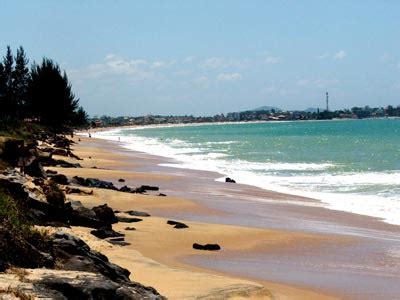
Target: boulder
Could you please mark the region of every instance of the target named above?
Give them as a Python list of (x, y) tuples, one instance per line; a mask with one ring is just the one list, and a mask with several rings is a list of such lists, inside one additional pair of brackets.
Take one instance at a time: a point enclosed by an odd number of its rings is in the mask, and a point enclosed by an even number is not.
[(122, 238), (123, 239), (119, 238), (113, 238), (108, 240), (106, 240), (110, 243), (114, 245), (123, 246), (132, 245), (128, 242), (127, 242)]
[(230, 183), (236, 183), (236, 181), (235, 180), (230, 178), (231, 177), (227, 177), (225, 180), (225, 182)]
[(143, 219), (138, 218), (134, 218), (122, 217), (118, 216), (118, 218), (117, 216), (118, 222), (127, 223), (131, 223), (143, 221)]
[(171, 220), (169, 220), (168, 219), (167, 224), (172, 225), (174, 225), (174, 228), (178, 229), (182, 229), (190, 227), (185, 224), (180, 222), (179, 222)]
[(69, 185), (69, 183), (68, 179), (65, 175), (61, 174), (56, 174), (51, 177), (51, 181), (52, 181), (58, 184), (65, 185)]
[(119, 181), (117, 182), (125, 182), (125, 179), (121, 178), (117, 180)]
[(125, 230), (128, 231), (134, 231), (137, 229), (133, 227), (126, 227)]
[(52, 170), (47, 169), (49, 170), (46, 170), (46, 173), (48, 176), (55, 175), (59, 172)]
[(73, 178), (76, 183), (81, 185), (83, 186), (99, 188), (115, 190), (118, 190), (113, 184), (112, 182), (105, 181), (95, 178), (85, 178), (77, 176), (74, 176)]
[(69, 234), (60, 231), (52, 235), (53, 241), (53, 248), (54, 256), (58, 262), (64, 269), (69, 270), (82, 271), (100, 273), (110, 279), (117, 282), (129, 282), (129, 277), (130, 273), (128, 270), (109, 262), (106, 256), (98, 252), (91, 250), (89, 246), (82, 240)]
[(131, 211), (128, 211), (124, 212), (132, 216), (147, 217), (148, 217), (151, 215), (145, 212), (137, 211), (129, 210)]
[(95, 236), (101, 239), (103, 239), (113, 237), (113, 238), (118, 237), (122, 237), (125, 235), (121, 233), (119, 233), (110, 228), (105, 227), (94, 230), (93, 229), (90, 233)]
[(125, 185), (126, 186), (122, 186), (119, 190), (119, 191), (124, 192), (131, 193), (135, 193), (135, 189), (133, 189)]
[(4, 142), (1, 156), (5, 161), (9, 163), (13, 166), (17, 166), (21, 156), (23, 155), (24, 144), (24, 140), (14, 139), (9, 139)]
[[(158, 293), (154, 288), (144, 286), (135, 282), (115, 282), (100, 274), (88, 272), (61, 270), (37, 269), (24, 269), (24, 279), (16, 274), (9, 272), (0, 276), (0, 299), (11, 299), (108, 299), (112, 300), (121, 299), (152, 299), (157, 300), (165, 298)], [(17, 292), (18, 297), (12, 293)]]
[(38, 159), (33, 159), (30, 163), (26, 164), (24, 168), (23, 167), (24, 172), (30, 176), (34, 177), (45, 178), (43, 179), (47, 178), (46, 172), (44, 170), (41, 164)]
[(118, 220), (113, 211), (107, 204), (106, 204), (95, 207), (92, 208), (92, 209), (95, 213), (97, 218), (104, 222), (109, 224), (113, 224), (118, 222)]
[(144, 191), (142, 192), (149, 191), (158, 191), (159, 189), (159, 187), (146, 185), (143, 185), (138, 188), (136, 189), (139, 191)]
[(200, 250), (204, 250), (213, 251), (219, 250), (222, 248), (217, 244), (207, 244), (203, 245), (196, 243), (194, 243), (193, 246), (194, 249)]

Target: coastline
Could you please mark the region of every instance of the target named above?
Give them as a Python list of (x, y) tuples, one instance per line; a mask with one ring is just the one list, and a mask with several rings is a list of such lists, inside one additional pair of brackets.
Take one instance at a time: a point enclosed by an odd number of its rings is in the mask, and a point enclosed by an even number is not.
[[(172, 299), (180, 299), (209, 296), (220, 298), (239, 296), (263, 299), (270, 296), (294, 299), (334, 299), (322, 292), (302, 287), (289, 286), (260, 280), (250, 280), (244, 276), (239, 276), (216, 271), (182, 262), (182, 258), (193, 255), (198, 255), (206, 257), (221, 255), (217, 253), (198, 253), (190, 247), (194, 241), (201, 242), (219, 242), (224, 250), (220, 252), (241, 251), (248, 253), (264, 248), (263, 241), (270, 245), (277, 244), (286, 244), (291, 241), (300, 240), (314, 240), (325, 239), (318, 235), (294, 233), (286, 231), (280, 231), (260, 229), (237, 226), (188, 221), (184, 221), (190, 228), (186, 231), (171, 230), (166, 224), (166, 218), (153, 216), (159, 214), (163, 215), (175, 212), (207, 216), (211, 215), (220, 216), (221, 212), (206, 207), (192, 201), (172, 196), (162, 197), (147, 195), (134, 195), (105, 190), (95, 189), (94, 196), (70, 195), (71, 199), (80, 201), (86, 206), (100, 205), (106, 201), (112, 208), (119, 210), (135, 209), (149, 212), (152, 216), (134, 225), (137, 230), (131, 232), (123, 230), (128, 224), (120, 223), (116, 224), (115, 229), (125, 233), (127, 242), (132, 242), (132, 246), (118, 247), (105, 245), (96, 248), (97, 242), (104, 243), (87, 234), (89, 230), (82, 228), (73, 228), (74, 233), (86, 240), (91, 247), (98, 250), (107, 255), (111, 260), (132, 271), (133, 279), (155, 287), (162, 294)], [(139, 180), (143, 183), (147, 175), (147, 180), (171, 181), (171, 178), (155, 177), (150, 173), (120, 171), (116, 172), (112, 171), (120, 166), (122, 158), (125, 168), (131, 168), (134, 164), (127, 166), (129, 158), (118, 152), (108, 152), (110, 146), (107, 142), (94, 139), (81, 138), (82, 142), (75, 147), (74, 152), (85, 160), (81, 164), (85, 167), (81, 169), (63, 169), (51, 168), (61, 172), (69, 177), (73, 174), (81, 176), (93, 176), (114, 182), (122, 176), (129, 184), (131, 180)], [(157, 275), (161, 270), (170, 279)], [(138, 252), (141, 256), (131, 260), (133, 254)], [(179, 286), (183, 289), (178, 293), (173, 287)], [(203, 287), (199, 290), (193, 287), (198, 285)], [(92, 165), (96, 165), (97, 169), (92, 169)], [(99, 142), (104, 147), (98, 147)], [(94, 144), (95, 148), (89, 146)]]
[[(342, 174), (338, 167), (341, 163), (312, 163), (297, 163), (278, 160), (266, 164), (263, 168), (270, 171), (260, 175), (258, 171), (260, 166), (252, 164), (247, 160), (238, 160), (239, 167), (235, 167), (235, 161), (230, 160), (230, 156), (235, 158), (235, 154), (229, 153), (227, 160), (223, 156), (225, 152), (207, 153), (208, 149), (197, 149), (197, 145), (180, 146), (176, 148), (174, 143), (175, 139), (179, 142), (179, 137), (172, 140), (172, 142), (165, 141), (159, 141), (150, 134), (150, 138), (144, 137), (133, 138), (105, 133), (96, 134), (98, 129), (94, 129), (94, 137), (106, 140), (119, 142), (115, 144), (133, 151), (146, 153), (152, 156), (158, 156), (161, 152), (160, 163), (167, 167), (179, 168), (218, 173), (220, 175), (212, 179), (218, 181), (225, 181), (226, 177), (234, 178), (239, 184), (254, 186), (269, 191), (292, 196), (296, 195), (300, 197), (314, 200), (302, 203), (310, 206), (319, 205), (331, 210), (372, 217), (389, 224), (400, 225), (396, 214), (400, 213), (397, 196), (378, 196), (385, 192), (380, 185), (375, 194), (364, 193), (364, 186), (372, 185), (377, 176), (387, 176), (393, 185), (394, 178), (388, 174), (377, 174), (364, 170), (360, 173), (356, 171), (346, 171)], [(188, 124), (151, 125), (131, 127), (132, 130), (139, 130), (147, 128), (165, 128), (172, 127), (218, 125), (225, 124), (260, 123), (261, 122), (235, 122)], [(305, 182), (308, 186), (302, 186), (303, 182), (301, 176), (297, 177), (287, 176), (284, 172), (280, 173), (280, 169), (291, 168), (296, 171), (305, 170), (327, 170), (318, 176), (306, 173)], [(211, 156), (203, 155), (185, 155), (185, 151), (192, 151), (196, 154), (203, 152)], [(118, 127), (101, 129), (100, 131), (120, 130)], [(169, 168), (170, 173), (177, 172)], [(309, 178), (318, 178), (318, 180), (309, 180)], [(353, 189), (358, 192), (346, 192)], [(342, 188), (325, 188), (325, 186), (334, 187)], [(354, 179), (355, 185), (350, 184)], [(266, 121), (261, 123), (273, 123)], [(281, 121), (287, 123), (292, 121)]]
[[(135, 197), (133, 201), (123, 200), (118, 196), (104, 195), (112, 207), (124, 204), (134, 203), (134, 207), (164, 218), (174, 218), (188, 222), (210, 223), (218, 227), (222, 224), (254, 228), (262, 228), (273, 231), (277, 230), (275, 237), (291, 235), (298, 238), (291, 242), (286, 238), (284, 242), (271, 245), (270, 235), (263, 240), (258, 237), (256, 244), (250, 243), (252, 247), (245, 249), (230, 245), (219, 255), (203, 255), (190, 249), (190, 244), (185, 245), (191, 250), (173, 258), (156, 254), (165, 252), (161, 249), (152, 253), (152, 245), (143, 235), (138, 245), (139, 251), (155, 260), (180, 269), (199, 270), (252, 280), (263, 284), (268, 288), (272, 287), (272, 293), (283, 293), (288, 290), (288, 286), (298, 287), (322, 293), (349, 297), (349, 290), (343, 291), (337, 286), (320, 288), (313, 282), (321, 270), (321, 266), (313, 270), (310, 282), (300, 282), (289, 275), (287, 280), (268, 274), (257, 275), (257, 272), (244, 272), (231, 267), (232, 259), (240, 262), (245, 258), (262, 256), (263, 260), (269, 262), (264, 266), (274, 268), (273, 263), (280, 262), (284, 258), (295, 265), (306, 256), (316, 258), (319, 264), (324, 263), (329, 265), (337, 263), (343, 264), (343, 272), (347, 272), (348, 265), (361, 248), (366, 259), (375, 259), (386, 254), (379, 252), (375, 253), (382, 240), (394, 240), (398, 246), (398, 226), (388, 225), (373, 218), (333, 211), (318, 207), (312, 208), (293, 205), (284, 200), (313, 201), (294, 196), (265, 191), (252, 187), (237, 185), (227, 185), (210, 180), (210, 174), (206, 172), (196, 172), (192, 170), (162, 169), (158, 166), (161, 158), (126, 150), (114, 143), (103, 140), (82, 138), (82, 142), (74, 150), (84, 158), (92, 154), (92, 159), (86, 162), (88, 168), (104, 165), (108, 169), (120, 169), (118, 172), (100, 169), (85, 169), (91, 176), (97, 174), (99, 178), (116, 181), (118, 176), (130, 176), (127, 180), (128, 185), (141, 183), (158, 184), (163, 192), (167, 192), (169, 205), (159, 198), (152, 202), (148, 201), (152, 196)], [(256, 218), (249, 221), (245, 207), (250, 203), (257, 208), (268, 210), (271, 218), (267, 220)], [(319, 247), (309, 247), (314, 243), (304, 243), (304, 234), (320, 240)], [(326, 249), (335, 249), (338, 253), (330, 257), (325, 255)], [(271, 203), (258, 203), (255, 199), (260, 198), (271, 198)], [(178, 246), (164, 242), (160, 244), (175, 251)], [(187, 178), (188, 174), (197, 175), (196, 187), (193, 178)], [(210, 194), (198, 193), (201, 189), (210, 189)], [(357, 268), (364, 268), (365, 260), (358, 262)], [(360, 288), (353, 293), (365, 296)], [(220, 198), (225, 198), (230, 204), (227, 211), (226, 201), (222, 202)], [(206, 242), (219, 242), (221, 235), (217, 238)], [(343, 254), (349, 255), (349, 259), (343, 259)], [(278, 286), (271, 285), (271, 282), (279, 282)], [(235, 202), (232, 197), (242, 197)], [(150, 284), (157, 288), (157, 281)], [(302, 270), (306, 275), (311, 270)], [(296, 297), (292, 293), (292, 298), (300, 298), (296, 293)], [(78, 199), (84, 201), (85, 195)], [(372, 266), (367, 263), (366, 270)], [(287, 262), (283, 262), (283, 271)], [(334, 276), (341, 278), (342, 274)], [(230, 231), (225, 228), (224, 233)], [(151, 226), (145, 230), (150, 231)]]

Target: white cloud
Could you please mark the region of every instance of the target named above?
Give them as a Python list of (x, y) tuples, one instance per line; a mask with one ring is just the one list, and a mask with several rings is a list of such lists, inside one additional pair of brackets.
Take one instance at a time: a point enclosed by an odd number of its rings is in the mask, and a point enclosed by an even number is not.
[(204, 69), (215, 70), (227, 68), (241, 68), (241, 69), (249, 67), (251, 63), (251, 59), (246, 58), (242, 59), (228, 59), (217, 57), (209, 57), (211, 58), (204, 59), (199, 65), (200, 68)]
[(270, 64), (276, 64), (281, 62), (281, 58), (278, 56), (268, 56), (267, 58), (266, 56), (265, 63)]
[(335, 58), (333, 59), (340, 60), (344, 59), (347, 55), (346, 51), (342, 50), (339, 50), (341, 51), (336, 52), (333, 57)]
[(186, 64), (191, 62), (196, 58), (193, 56), (189, 56), (185, 58), (184, 58), (182, 62), (184, 64)]
[(336, 85), (339, 81), (336, 79), (317, 79), (313, 80), (305, 79), (301, 79), (296, 82), (296, 83), (298, 86), (307, 87), (315, 87), (322, 88)]
[(305, 86), (309, 84), (310, 82), (310, 80), (306, 79), (301, 79), (297, 81), (296, 84), (300, 86)]
[(380, 58), (379, 56), (379, 61), (383, 63), (389, 63), (393, 61), (393, 57), (389, 54), (388, 53), (384, 53)]
[(222, 73), (218, 74), (217, 79), (219, 81), (236, 81), (242, 79), (242, 75), (241, 74), (236, 72), (237, 73)]
[(317, 56), (317, 59), (325, 59), (330, 57), (330, 53), (328, 52), (324, 52), (326, 53), (322, 53), (322, 54)]
[(200, 65), (201, 68), (210, 69), (215, 69), (220, 68), (224, 66), (224, 59), (215, 57), (210, 57), (212, 58), (205, 59)]
[(194, 82), (195, 83), (201, 85), (205, 84), (209, 82), (209, 80), (207, 76), (201, 76), (193, 80)]
[(166, 62), (162, 61), (156, 61), (152, 63), (150, 67), (151, 68), (153, 69), (162, 68), (166, 66)]

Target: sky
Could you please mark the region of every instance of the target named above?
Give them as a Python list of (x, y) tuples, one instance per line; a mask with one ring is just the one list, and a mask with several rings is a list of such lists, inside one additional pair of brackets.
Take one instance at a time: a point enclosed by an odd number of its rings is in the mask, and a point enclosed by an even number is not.
[(4, 55), (8, 44), (15, 52), (19, 44), (23, 46), (31, 62), (40, 62), (43, 57), (52, 58), (66, 71), (76, 96), (89, 115), (134, 116), (151, 114), (172, 115), (210, 115), (251, 109), (266, 105), (288, 110), (325, 107), (325, 91), (329, 92), (331, 109), (350, 108), (354, 106), (400, 105), (400, 1), (368, 0), (262, 1), (252, 0), (170, 1), (35, 0), (0, 0), (0, 56)]

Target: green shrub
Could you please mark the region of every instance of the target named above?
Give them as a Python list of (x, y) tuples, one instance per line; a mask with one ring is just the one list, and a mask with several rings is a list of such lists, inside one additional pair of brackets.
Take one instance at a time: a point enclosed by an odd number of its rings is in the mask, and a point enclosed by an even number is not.
[(46, 232), (42, 232), (34, 228), (30, 222), (26, 219), (24, 210), (13, 197), (4, 190), (0, 189), (0, 254), (1, 252), (0, 261), (1, 263), (9, 266), (11, 265), (15, 266), (32, 268), (45, 266), (46, 262), (39, 251), (49, 253), (51, 245), (49, 237)]

